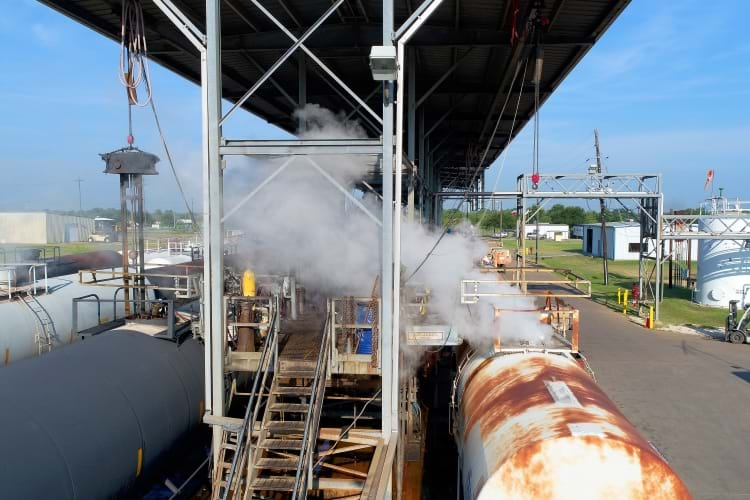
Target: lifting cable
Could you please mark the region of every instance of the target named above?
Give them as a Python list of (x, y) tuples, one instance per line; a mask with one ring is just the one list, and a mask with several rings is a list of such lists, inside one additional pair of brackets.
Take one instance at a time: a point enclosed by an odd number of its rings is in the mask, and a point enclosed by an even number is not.
[[(121, 83), (126, 87), (128, 98), (128, 135), (127, 140), (129, 147), (133, 147), (134, 139), (132, 127), (132, 107), (151, 107), (157, 129), (174, 178), (188, 214), (192, 222), (192, 227), (196, 232), (199, 228), (195, 216), (189, 204), (178, 175), (159, 120), (153, 97), (153, 92), (148, 62), (148, 53), (145, 24), (141, 0), (125, 0), (122, 4), (120, 53), (119, 62), (119, 75)], [(146, 97), (139, 102), (137, 91), (142, 85), (145, 89)]]
[(534, 121), (533, 140), (532, 163), (532, 187), (536, 190), (540, 181), (539, 164), (540, 138), (540, 120), (539, 116), (540, 100), (540, 91), (544, 57), (543, 33), (550, 23), (550, 19), (542, 14), (543, 0), (537, 0), (531, 17), (532, 35), (534, 41), (535, 63), (533, 79), (534, 87)]

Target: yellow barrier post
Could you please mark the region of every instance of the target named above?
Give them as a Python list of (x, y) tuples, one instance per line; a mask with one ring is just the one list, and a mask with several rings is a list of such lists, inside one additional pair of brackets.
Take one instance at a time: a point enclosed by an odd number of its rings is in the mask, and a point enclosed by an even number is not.
[(617, 302), (619, 306), (622, 303), (621, 300), (622, 289), (620, 288), (618, 288), (617, 291)]
[(623, 314), (626, 315), (627, 315), (627, 307), (628, 291), (626, 288), (623, 293)]
[(649, 308), (649, 327), (650, 329), (654, 329), (654, 308), (655, 307), (651, 306)]

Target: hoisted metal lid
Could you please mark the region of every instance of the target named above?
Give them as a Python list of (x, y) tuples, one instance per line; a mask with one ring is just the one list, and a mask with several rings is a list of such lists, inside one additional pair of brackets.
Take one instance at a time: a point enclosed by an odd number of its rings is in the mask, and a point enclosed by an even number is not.
[(160, 160), (156, 155), (142, 151), (137, 148), (130, 147), (121, 149), (108, 153), (100, 154), (101, 158), (105, 161), (106, 165), (104, 173), (111, 174), (129, 174), (152, 175), (157, 175), (156, 164)]

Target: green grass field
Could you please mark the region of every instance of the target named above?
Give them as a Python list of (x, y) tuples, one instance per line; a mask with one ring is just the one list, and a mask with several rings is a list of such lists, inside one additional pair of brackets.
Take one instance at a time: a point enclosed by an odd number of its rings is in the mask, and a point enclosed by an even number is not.
[[(87, 242), (76, 242), (45, 245), (27, 244), (12, 244), (0, 245), (0, 262), (10, 262), (19, 259), (14, 257), (14, 250), (20, 251), (24, 249), (45, 249), (47, 257), (52, 257), (54, 252), (59, 251), (59, 255), (67, 255), (104, 250), (112, 250), (116, 251), (121, 249), (121, 243)], [(167, 239), (191, 239), (195, 237), (193, 233), (178, 232), (168, 229), (160, 229), (158, 230), (147, 228), (144, 232), (146, 240), (150, 240), (150, 245), (155, 247), (157, 239), (162, 240), (162, 247)]]
[[(571, 240), (558, 242), (539, 240), (539, 264), (546, 267), (568, 269), (585, 279), (592, 281), (592, 298), (597, 301), (614, 309), (621, 310), (621, 306), (617, 304), (617, 288), (632, 290), (632, 284), (638, 280), (638, 261), (609, 261), (609, 283), (604, 285), (602, 265), (602, 259), (581, 255), (581, 240)], [(691, 291), (681, 287), (669, 288), (665, 286), (664, 291), (665, 297), (661, 305), (661, 316), (659, 324), (663, 324), (707, 326), (722, 327), (727, 313), (725, 309), (701, 306), (691, 302)], [(503, 241), (504, 246), (513, 249), (517, 247), (515, 238)], [(535, 261), (535, 255), (530, 255), (527, 260), (532, 265)], [(527, 242), (528, 247), (534, 248), (536, 241)]]

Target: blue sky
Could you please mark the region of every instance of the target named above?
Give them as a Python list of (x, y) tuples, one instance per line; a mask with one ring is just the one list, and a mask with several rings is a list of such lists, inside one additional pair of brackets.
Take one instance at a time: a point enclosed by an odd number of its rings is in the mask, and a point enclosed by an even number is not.
[[(682, 0), (635, 0), (546, 103), (541, 112), (541, 168), (543, 172), (583, 172), (592, 153), (593, 128), (598, 127), (607, 166), (611, 172), (662, 172), (667, 207), (695, 206), (704, 196), (703, 185), (707, 168), (716, 169), (716, 185), (725, 187), (728, 196), (750, 197), (740, 189), (747, 188), (750, 175), (750, 42), (743, 36), (750, 9), (748, 0)], [(3, 193), (0, 197), (0, 210), (53, 208), (76, 209), (78, 204), (76, 177), (83, 178), (83, 207), (116, 206), (117, 180), (101, 173), (103, 165), (97, 154), (124, 146), (127, 133), (127, 105), (117, 74), (119, 46), (32, 0), (0, 0), (0, 59), (4, 64), (0, 85), (0, 143)], [(198, 87), (152, 64), (156, 103), (168, 141), (189, 196), (200, 206), (200, 116)], [(497, 164), (487, 175), (488, 188), (512, 189), (517, 173), (531, 171), (531, 127), (527, 127), (510, 146), (504, 170), (496, 182)], [(181, 208), (167, 162), (160, 163), (161, 175), (146, 182), (148, 208)], [(225, 127), (226, 137), (278, 137), (283, 135), (260, 119), (240, 112)], [(146, 109), (135, 111), (136, 145), (164, 157), (151, 115)]]

